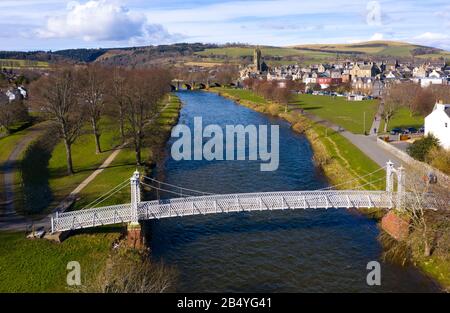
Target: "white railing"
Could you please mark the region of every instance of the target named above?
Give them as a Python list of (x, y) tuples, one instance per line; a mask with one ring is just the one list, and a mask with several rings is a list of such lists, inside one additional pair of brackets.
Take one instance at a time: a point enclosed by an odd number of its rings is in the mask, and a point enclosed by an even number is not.
[[(394, 208), (398, 198), (396, 192), (374, 191), (332, 190), (324, 191), (294, 191), (213, 195), (141, 202), (136, 205), (126, 204), (76, 211), (58, 214), (52, 217), (52, 231), (64, 231), (119, 223), (134, 222), (137, 214), (139, 220), (146, 220), (196, 215), (202, 215), (218, 213), (244, 212), (253, 211), (293, 209), (321, 209), (344, 208)], [(137, 213), (133, 208), (137, 208)]]

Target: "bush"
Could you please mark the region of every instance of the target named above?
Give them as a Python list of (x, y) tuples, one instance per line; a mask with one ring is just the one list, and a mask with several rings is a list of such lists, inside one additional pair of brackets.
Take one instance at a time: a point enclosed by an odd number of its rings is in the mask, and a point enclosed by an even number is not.
[(280, 110), (280, 108), (278, 104), (272, 103), (273, 104), (269, 104), (267, 108), (267, 112), (271, 115), (276, 116), (279, 114)]
[(431, 150), (431, 149), (435, 147), (439, 147), (439, 140), (435, 137), (431, 135), (428, 136), (416, 141), (407, 148), (407, 151), (410, 156), (417, 160), (421, 161), (425, 161), (425, 159), (427, 155)]
[(426, 157), (427, 162), (432, 166), (436, 168), (445, 173), (450, 175), (450, 151), (436, 147), (433, 147), (429, 152)]

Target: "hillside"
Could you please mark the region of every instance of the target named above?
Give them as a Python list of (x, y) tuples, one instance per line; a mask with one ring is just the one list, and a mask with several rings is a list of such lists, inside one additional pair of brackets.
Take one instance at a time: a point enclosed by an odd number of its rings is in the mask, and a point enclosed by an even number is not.
[[(177, 43), (179, 44), (152, 46), (99, 49), (72, 49), (56, 51), (11, 52), (5, 51), (0, 51), (0, 59), (37, 61), (54, 63), (63, 60), (77, 63), (97, 62), (108, 65), (135, 66), (167, 65), (172, 66), (194, 66), (213, 67), (224, 63), (237, 64), (244, 64), (252, 62), (253, 52), (256, 46), (241, 44), (224, 45), (193, 43)], [(286, 47), (260, 46), (264, 60), (269, 66), (273, 66), (298, 63), (307, 65), (313, 63), (333, 62), (339, 59), (383, 61), (389, 59), (411, 62), (413, 57), (417, 60), (436, 60), (443, 61), (450, 58), (450, 52), (440, 49), (401, 42), (387, 41), (371, 41), (352, 44), (321, 44), (299, 45)]]
[(361, 55), (383, 56), (394, 57), (421, 57), (426, 58), (450, 57), (450, 52), (441, 49), (407, 43), (394, 41), (369, 41), (367, 42), (363, 42), (352, 44), (322, 44), (300, 45), (296, 45), (288, 48), (292, 49), (313, 51), (316, 52), (352, 54)]

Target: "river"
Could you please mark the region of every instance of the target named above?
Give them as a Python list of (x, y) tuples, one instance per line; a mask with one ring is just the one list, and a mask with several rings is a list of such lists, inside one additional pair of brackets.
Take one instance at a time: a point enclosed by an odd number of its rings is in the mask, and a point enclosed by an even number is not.
[[(263, 211), (263, 212), (219, 214), (167, 219), (150, 222), (149, 240), (153, 259), (175, 267), (178, 273), (177, 291), (182, 292), (405, 292), (426, 292), (439, 290), (436, 284), (412, 267), (404, 267), (380, 261), (382, 250), (377, 238), (379, 231), (375, 221), (356, 212), (343, 209)], [(167, 143), (167, 156), (157, 167), (157, 177), (166, 182), (211, 193), (230, 193), (267, 191), (312, 190), (327, 186), (327, 181), (313, 164), (311, 147), (305, 137), (292, 131), (287, 122), (258, 113), (215, 94), (204, 92), (185, 91), (177, 93), (184, 105), (180, 113), (179, 123), (193, 127), (193, 118), (199, 116), (203, 117), (203, 124), (233, 125), (238, 124), (248, 125), (275, 124), (280, 126), (280, 163), (277, 172), (260, 172), (260, 161), (175, 161), (169, 156), (173, 138)], [(381, 262), (381, 286), (367, 286), (367, 263), (374, 260)]]

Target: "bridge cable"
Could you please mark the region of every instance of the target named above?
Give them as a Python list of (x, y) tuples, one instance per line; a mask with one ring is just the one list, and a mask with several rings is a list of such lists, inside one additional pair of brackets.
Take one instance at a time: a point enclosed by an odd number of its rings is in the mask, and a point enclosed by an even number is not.
[(129, 179), (128, 179), (123, 182), (119, 184), (118, 185), (99, 197), (98, 198), (82, 208), (82, 210), (87, 208), (91, 208), (103, 202), (114, 194), (128, 185), (129, 185), (130, 181)]
[[(370, 173), (366, 174), (362, 176), (358, 176), (355, 178), (348, 181), (331, 186), (315, 190), (313, 191), (318, 191), (332, 189), (338, 186), (345, 185), (351, 182), (356, 181), (360, 179), (368, 176), (378, 172), (385, 169), (386, 166), (384, 166)], [(358, 188), (357, 186), (356, 188)], [(384, 180), (384, 177), (383, 178)]]
[(173, 191), (158, 187), (141, 182), (142, 185), (152, 188), (156, 190), (162, 191), (174, 194), (181, 197), (198, 197), (198, 195), (184, 194), (177, 192)]
[(172, 187), (177, 188), (181, 190), (184, 190), (193, 192), (198, 193), (202, 195), (214, 195), (216, 194), (212, 193), (187, 188), (175, 185), (160, 181), (150, 177), (144, 176), (142, 177), (149, 180), (150, 180), (159, 184), (160, 184)]

